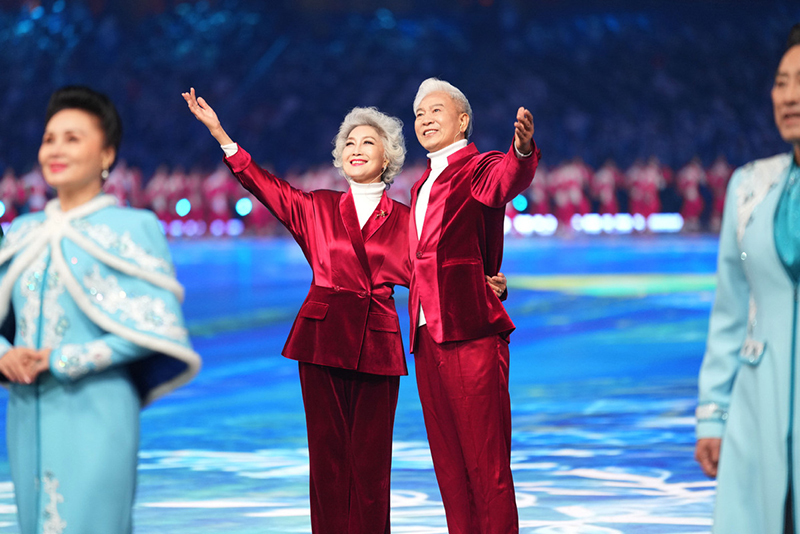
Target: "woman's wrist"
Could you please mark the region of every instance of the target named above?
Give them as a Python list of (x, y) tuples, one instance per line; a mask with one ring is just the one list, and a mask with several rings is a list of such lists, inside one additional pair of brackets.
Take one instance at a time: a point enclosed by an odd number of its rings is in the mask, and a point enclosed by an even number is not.
[(218, 141), (220, 145), (228, 145), (234, 142), (220, 125), (210, 130), (210, 132), (214, 138)]

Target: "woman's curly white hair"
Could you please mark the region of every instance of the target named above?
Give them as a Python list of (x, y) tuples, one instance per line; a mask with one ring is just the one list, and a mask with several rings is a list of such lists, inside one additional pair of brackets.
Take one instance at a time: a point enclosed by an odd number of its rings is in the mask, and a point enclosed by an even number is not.
[(384, 155), (388, 163), (381, 176), (381, 180), (389, 187), (395, 177), (402, 169), (404, 163), (406, 152), (404, 137), (402, 131), (403, 124), (400, 119), (384, 114), (374, 107), (355, 107), (345, 117), (333, 142), (334, 148), (332, 152), (334, 159), (334, 165), (344, 177), (342, 155), (346, 141), (353, 129), (359, 126), (365, 125), (373, 127), (378, 133), (383, 143), (384, 149)]

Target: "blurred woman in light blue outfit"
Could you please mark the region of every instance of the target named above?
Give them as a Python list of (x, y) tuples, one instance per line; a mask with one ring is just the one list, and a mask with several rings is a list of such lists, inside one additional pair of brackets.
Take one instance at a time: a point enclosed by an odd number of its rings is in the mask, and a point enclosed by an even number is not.
[(716, 298), (711, 316), (707, 349), (700, 373), (696, 457), (706, 475), (718, 478), (713, 532), (717, 534), (775, 534), (796, 532), (800, 470), (800, 398), (800, 367), (798, 363), (800, 246), (800, 24), (793, 27), (787, 47), (778, 67), (772, 92), (775, 121), (783, 139), (793, 145), (793, 152), (749, 163), (735, 172), (728, 187), (719, 248)]
[(15, 218), (0, 248), (0, 319), (8, 339), (0, 338), (0, 372), (8, 382), (9, 396), (6, 426), (9, 457), (22, 534), (97, 533), (131, 533), (139, 437), (139, 413), (142, 406), (189, 380), (199, 369), (200, 359), (190, 346), (179, 303), (184, 290), (176, 280), (166, 242), (156, 217), (150, 212), (116, 207), (116, 198), (101, 194), (102, 181), (115, 160), (122, 129), (117, 112), (108, 98), (82, 86), (59, 89), (51, 98), (39, 159), (45, 179), (59, 194), (42, 212)]

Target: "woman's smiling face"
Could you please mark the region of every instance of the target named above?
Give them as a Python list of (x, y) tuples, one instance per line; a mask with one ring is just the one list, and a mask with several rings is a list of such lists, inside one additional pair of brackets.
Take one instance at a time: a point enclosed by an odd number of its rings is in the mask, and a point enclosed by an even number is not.
[(39, 161), (45, 179), (49, 185), (57, 190), (64, 189), (75, 191), (94, 186), (101, 180), (101, 172), (110, 167), (114, 160), (114, 149), (106, 146), (105, 136), (100, 126), (98, 117), (79, 109), (63, 109), (52, 116), (46, 126), (39, 152)]
[(387, 163), (385, 156), (382, 138), (374, 127), (366, 125), (354, 127), (345, 141), (345, 145), (342, 154), (342, 163), (344, 172), (353, 182), (365, 184), (379, 181), (384, 168)]

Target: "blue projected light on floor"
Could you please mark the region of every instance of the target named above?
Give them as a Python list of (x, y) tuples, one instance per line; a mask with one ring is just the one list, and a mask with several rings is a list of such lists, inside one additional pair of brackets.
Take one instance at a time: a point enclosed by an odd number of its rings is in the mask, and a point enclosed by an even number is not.
[[(693, 461), (696, 377), (703, 351), (714, 285), (716, 241), (710, 237), (658, 236), (610, 236), (564, 240), (535, 238), (506, 241), (503, 269), (508, 278), (509, 295), (506, 306), (517, 327), (511, 338), (512, 461), (522, 533), (655, 534), (697, 534), (710, 531), (714, 483), (705, 478)], [(296, 363), (279, 355), (312, 278), (301, 251), (292, 240), (237, 239), (176, 241), (171, 245), (178, 276), (186, 287), (185, 313), (195, 347), (204, 359), (204, 367), (194, 382), (145, 409), (142, 416), (140, 465), (135, 520), (137, 534), (233, 533), (310, 533), (307, 456), (303, 409)], [(413, 357), (409, 357), (409, 377), (402, 378), (394, 435), (392, 486), (392, 531), (396, 533), (446, 534), (446, 523), (427, 444), (414, 378)], [(0, 442), (0, 533), (18, 533), (4, 439)], [(405, 340), (408, 332), (407, 290), (399, 289), (395, 295)]]

